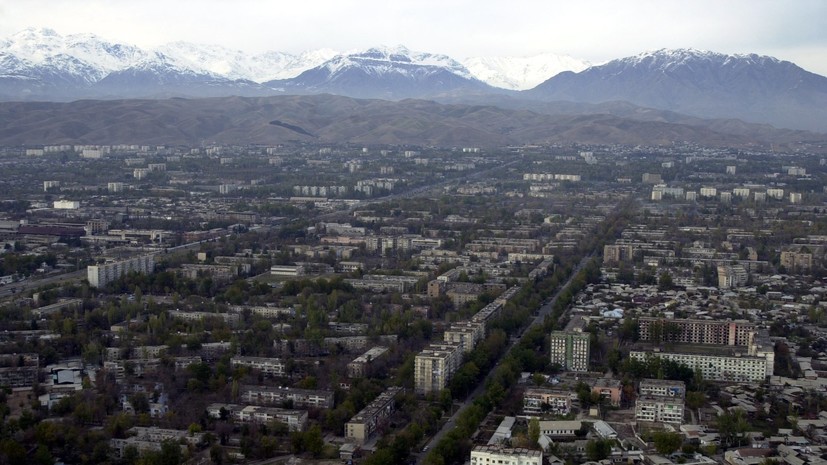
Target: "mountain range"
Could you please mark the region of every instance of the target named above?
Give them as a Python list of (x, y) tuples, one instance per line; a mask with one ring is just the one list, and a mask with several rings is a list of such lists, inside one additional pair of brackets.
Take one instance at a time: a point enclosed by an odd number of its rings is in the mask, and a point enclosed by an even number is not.
[(377, 47), (362, 51), (339, 53), (328, 49), (295, 55), (273, 51), (255, 55), (220, 47), (176, 42), (151, 50), (109, 42), (90, 34), (63, 36), (49, 29), (28, 29), (0, 42), (0, 101), (69, 101), (83, 99), (165, 98), (174, 97), (199, 98), (207, 97), (333, 94), (351, 97), (392, 100), (412, 98), (428, 99), (446, 103), (496, 106), (516, 110), (525, 109), (554, 115), (570, 101), (579, 111), (590, 106), (582, 104), (605, 104), (625, 102), (637, 108), (651, 108), (699, 118), (734, 119), (786, 128), (827, 132), (827, 78), (806, 71), (792, 63), (761, 55), (731, 55), (688, 49), (652, 51), (593, 66), (570, 57), (546, 54), (528, 58), (502, 57), (477, 57), (459, 61), (444, 55), (412, 51), (404, 47)]
[(364, 145), (404, 145), (450, 147), (470, 146), (485, 147), (531, 144), (572, 144), (672, 145), (676, 140), (706, 146), (739, 147), (746, 149), (767, 149), (771, 147), (812, 152), (827, 150), (827, 135), (809, 132), (775, 129), (765, 125), (748, 124), (732, 120), (705, 120), (662, 111), (644, 109), (623, 103), (601, 104), (544, 103), (537, 107), (541, 112), (481, 105), (443, 104), (432, 101), (411, 99), (399, 101), (360, 99), (325, 94), (300, 96), (145, 99), (113, 100), (82, 100), (71, 102), (0, 102), (0, 146), (15, 146), (32, 144), (101, 144), (134, 143), (196, 146), (215, 143), (236, 145), (298, 143), (348, 143)]

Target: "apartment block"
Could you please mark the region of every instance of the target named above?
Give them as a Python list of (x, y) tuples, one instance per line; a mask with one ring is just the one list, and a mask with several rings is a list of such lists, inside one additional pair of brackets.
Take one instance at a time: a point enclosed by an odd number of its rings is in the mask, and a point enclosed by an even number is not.
[(550, 342), (550, 360), (552, 364), (556, 364), (561, 366), (563, 370), (584, 372), (589, 370), (590, 344), (590, 334), (586, 333), (557, 331), (551, 333)]
[(349, 378), (357, 378), (366, 376), (370, 371), (371, 366), (376, 359), (388, 352), (388, 347), (377, 346), (372, 348), (352, 361), (347, 366), (347, 373)]
[(634, 257), (634, 250), (632, 244), (617, 244), (613, 245), (605, 245), (603, 255), (603, 264), (619, 264), (626, 261), (628, 263), (632, 261)]
[(471, 451), (470, 460), (470, 465), (500, 465), (504, 464), (513, 465), (543, 465), (543, 453), (537, 450), (518, 448), (505, 448), (497, 446), (483, 445), (478, 445)]
[(639, 388), (639, 394), (642, 396), (653, 396), (677, 398), (684, 399), (686, 394), (686, 387), (683, 381), (652, 379), (644, 379), (640, 381)]
[(780, 255), (780, 265), (784, 267), (789, 272), (803, 272), (810, 271), (813, 266), (813, 254), (807, 252), (783, 251)]
[(207, 412), (210, 417), (218, 419), (225, 417), (243, 423), (267, 424), (273, 422), (277, 422), (287, 425), (289, 431), (302, 431), (306, 426), (308, 418), (308, 411), (249, 405), (229, 404), (214, 403), (207, 406)]
[(231, 358), (231, 364), (232, 368), (247, 367), (261, 371), (264, 375), (273, 376), (285, 376), (286, 372), (286, 364), (283, 360), (278, 358), (259, 357), (237, 356)]
[(767, 358), (763, 357), (738, 354), (689, 353), (661, 352), (634, 350), (629, 353), (631, 358), (644, 362), (648, 357), (656, 357), (685, 365), (694, 370), (700, 371), (704, 379), (715, 381), (723, 381), (752, 383), (763, 382), (768, 375), (772, 375), (772, 371), (768, 367)]
[(737, 264), (733, 265), (723, 264), (717, 266), (718, 278), (718, 287), (722, 289), (736, 288), (746, 286), (749, 279), (749, 274), (746, 270), (743, 265)]
[(131, 272), (146, 274), (150, 274), (154, 271), (155, 263), (153, 255), (142, 255), (130, 259), (117, 261), (112, 262), (100, 265), (91, 265), (87, 267), (87, 278), (91, 287), (102, 287), (115, 280)]
[(445, 342), (460, 344), (464, 353), (469, 353), (474, 349), (477, 343), (483, 339), (485, 335), (485, 325), (479, 322), (461, 321), (452, 324), (444, 333), (443, 338)]
[(462, 346), (458, 344), (444, 344), (431, 344), (416, 356), (414, 377), (416, 394), (425, 395), (431, 393), (438, 392), (447, 387), (448, 382), (461, 363), (463, 354)]
[(635, 419), (639, 422), (680, 424), (683, 422), (684, 410), (684, 399), (673, 397), (654, 396), (642, 395), (636, 400), (635, 413)]
[(312, 408), (333, 408), (334, 404), (333, 391), (297, 389), (288, 387), (261, 386), (259, 385), (245, 385), (241, 387), (240, 400), (244, 402), (257, 405), (274, 406), (282, 405), (287, 402), (291, 403), (293, 407)]
[(538, 388), (529, 388), (524, 392), (523, 399), (523, 412), (527, 415), (536, 415), (544, 413), (548, 413), (556, 415), (567, 415), (571, 409), (571, 393), (568, 391)]
[(345, 437), (357, 443), (363, 444), (373, 436), (395, 409), (396, 396), (404, 390), (402, 387), (389, 387), (386, 391), (381, 394), (363, 409), (348, 421), (345, 426)]
[(638, 320), (640, 341), (661, 342), (739, 346), (748, 346), (756, 329), (755, 324), (742, 320), (727, 321), (684, 319), (668, 319), (648, 317), (642, 317)]

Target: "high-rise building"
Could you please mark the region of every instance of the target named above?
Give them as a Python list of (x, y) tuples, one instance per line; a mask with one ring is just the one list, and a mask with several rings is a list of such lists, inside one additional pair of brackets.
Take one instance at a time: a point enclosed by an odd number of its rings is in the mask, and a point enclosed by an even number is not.
[(447, 387), (448, 382), (460, 364), (464, 353), (461, 344), (445, 343), (441, 344), (432, 344), (425, 349), (416, 356), (414, 377), (416, 394), (425, 395), (434, 392), (438, 392)]
[(557, 364), (561, 366), (563, 370), (584, 372), (589, 370), (590, 344), (590, 333), (556, 331), (551, 333), (550, 342), (550, 360), (552, 364)]

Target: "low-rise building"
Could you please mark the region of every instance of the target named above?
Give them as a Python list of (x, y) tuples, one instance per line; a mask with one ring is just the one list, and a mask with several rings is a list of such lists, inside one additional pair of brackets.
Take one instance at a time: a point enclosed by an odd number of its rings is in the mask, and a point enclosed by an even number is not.
[(661, 396), (641, 395), (636, 399), (635, 414), (635, 418), (637, 422), (681, 424), (683, 420), (684, 408), (684, 399), (677, 397), (667, 397)]
[(470, 460), (470, 465), (493, 465), (497, 464), (522, 465), (543, 465), (543, 453), (537, 450), (518, 448), (505, 448), (497, 446), (482, 445), (478, 445), (471, 451)]
[(247, 423), (268, 424), (274, 422), (285, 424), (290, 431), (302, 431), (306, 427), (308, 416), (308, 411), (251, 405), (227, 404), (214, 403), (207, 406), (207, 412), (210, 417), (218, 419), (231, 419), (243, 423)]
[(616, 407), (620, 405), (622, 390), (622, 383), (618, 380), (602, 378), (596, 381), (592, 388), (592, 393), (599, 395), (601, 399), (605, 399), (610, 404)]
[(378, 346), (372, 348), (352, 361), (347, 366), (348, 378), (357, 378), (366, 376), (370, 371), (371, 366), (376, 359), (387, 353), (388, 349), (387, 347)]
[(333, 408), (334, 404), (334, 396), (332, 391), (299, 389), (286, 387), (251, 385), (243, 385), (240, 390), (240, 400), (246, 403), (258, 405), (273, 406), (278, 406), (290, 404), (294, 407), (311, 408)]
[(242, 367), (247, 367), (261, 371), (264, 374), (270, 376), (284, 376), (286, 373), (286, 364), (283, 360), (278, 358), (260, 357), (237, 356), (231, 358), (231, 365), (233, 368)]
[(359, 444), (363, 444), (372, 437), (387, 418), (392, 414), (395, 409), (396, 396), (403, 391), (403, 387), (389, 387), (386, 391), (381, 394), (363, 409), (348, 421), (345, 426), (345, 437)]
[(536, 415), (546, 413), (557, 415), (566, 415), (570, 413), (571, 409), (571, 393), (567, 391), (538, 388), (529, 388), (524, 392), (523, 399), (523, 412), (527, 415)]

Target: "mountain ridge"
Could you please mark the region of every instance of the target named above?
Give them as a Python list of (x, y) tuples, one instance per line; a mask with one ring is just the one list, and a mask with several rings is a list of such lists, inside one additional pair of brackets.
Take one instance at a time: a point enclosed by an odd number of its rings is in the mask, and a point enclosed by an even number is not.
[(509, 110), (487, 105), (443, 104), (426, 100), (409, 99), (395, 102), (375, 99), (357, 99), (326, 94), (305, 96), (251, 97), (225, 97), (204, 99), (128, 100), (82, 100), (68, 103), (0, 102), (0, 120), (8, 122), (0, 128), (0, 145), (89, 144), (139, 143), (177, 145), (200, 145), (204, 143), (248, 144), (313, 143), (349, 143), (371, 145), (394, 145), (503, 147), (508, 145), (584, 143), (638, 145), (670, 145), (676, 142), (692, 142), (700, 145), (751, 148), (787, 147), (797, 150), (826, 149), (827, 135), (799, 131), (777, 130), (764, 126), (733, 122), (706, 121), (689, 118), (682, 123), (676, 115), (673, 121), (635, 119), (607, 114), (567, 114), (567, 108), (557, 114), (545, 114), (524, 110)]

